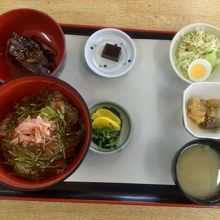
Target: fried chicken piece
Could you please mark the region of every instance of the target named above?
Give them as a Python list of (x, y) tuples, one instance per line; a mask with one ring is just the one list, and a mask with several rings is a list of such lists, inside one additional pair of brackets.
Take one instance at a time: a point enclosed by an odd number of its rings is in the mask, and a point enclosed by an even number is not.
[(188, 117), (194, 121), (198, 124), (203, 123), (205, 121), (206, 117), (206, 101), (202, 99), (196, 98), (194, 99), (190, 99), (187, 104), (187, 113)]

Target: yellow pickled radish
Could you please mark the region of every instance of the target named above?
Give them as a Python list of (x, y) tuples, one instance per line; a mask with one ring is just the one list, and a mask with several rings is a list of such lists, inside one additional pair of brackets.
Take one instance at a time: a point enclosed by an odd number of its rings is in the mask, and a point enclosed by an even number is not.
[(100, 108), (94, 112), (92, 116), (92, 120), (94, 120), (99, 117), (106, 117), (112, 120), (118, 124), (119, 126), (121, 125), (121, 121), (119, 117), (117, 116), (111, 111), (107, 109), (103, 108)]
[(116, 122), (111, 119), (107, 117), (102, 116), (97, 118), (92, 122), (92, 127), (95, 128), (103, 128), (105, 127), (110, 128), (116, 131), (120, 131), (121, 127)]

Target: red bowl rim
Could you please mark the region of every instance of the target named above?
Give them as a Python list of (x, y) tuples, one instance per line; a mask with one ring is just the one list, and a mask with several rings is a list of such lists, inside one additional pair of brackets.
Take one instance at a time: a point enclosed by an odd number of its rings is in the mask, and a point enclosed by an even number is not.
[(56, 78), (52, 76), (42, 76), (36, 75), (32, 74), (34, 75), (24, 76), (17, 76), (10, 79), (0, 84), (0, 87), (4, 86), (8, 83), (21, 78), (41, 78), (42, 80), (45, 78), (49, 78), (47, 79), (57, 81), (65, 86), (69, 89), (72, 90), (79, 99), (81, 102), (86, 114), (89, 118), (86, 117), (88, 124), (87, 132), (86, 143), (89, 146), (86, 148), (84, 148), (84, 150), (80, 159), (77, 165), (75, 166), (64, 175), (62, 177), (62, 175), (57, 179), (52, 180), (49, 182), (39, 183), (41, 182), (36, 182), (37, 186), (34, 184), (33, 186), (31, 185), (23, 187), (18, 187), (14, 185), (11, 185), (7, 183), (0, 179), (0, 183), (9, 187), (16, 190), (29, 191), (36, 191), (45, 189), (66, 179), (76, 171), (83, 161), (89, 150), (89, 148), (91, 142), (92, 130), (89, 110), (87, 104), (77, 90), (71, 86), (71, 85), (64, 81), (60, 79)]
[[(34, 12), (41, 15), (46, 17), (51, 20), (58, 29), (60, 31), (63, 43), (64, 43), (64, 50), (61, 56), (61, 58), (60, 62), (55, 69), (49, 76), (56, 76), (61, 69), (62, 71), (62, 66), (65, 61), (66, 53), (67, 49), (65, 35), (61, 27), (57, 21), (52, 17), (48, 14), (39, 10), (30, 8), (16, 8), (18, 9), (13, 9), (6, 12), (0, 15), (0, 20), (1, 18), (1, 17), (6, 16), (9, 14), (13, 13), (17, 11), (22, 11), (26, 12), (27, 11)], [(5, 80), (3, 82), (7, 81), (9, 80)], [(14, 76), (13, 78), (10, 79), (14, 79)], [(0, 82), (2, 82), (1, 79)], [(33, 75), (35, 75), (34, 73)]]

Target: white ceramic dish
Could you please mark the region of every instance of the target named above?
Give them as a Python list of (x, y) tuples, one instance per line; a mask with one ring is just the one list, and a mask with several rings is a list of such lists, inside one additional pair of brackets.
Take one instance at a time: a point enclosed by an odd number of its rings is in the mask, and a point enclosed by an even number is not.
[[(97, 74), (104, 77), (111, 78), (119, 77), (127, 73), (133, 66), (135, 62), (136, 56), (136, 48), (134, 43), (132, 39), (124, 32), (117, 29), (110, 28), (106, 28), (98, 31), (91, 35), (87, 41), (84, 49), (84, 53), (85, 59), (90, 69)], [(120, 58), (118, 62), (114, 61), (101, 57), (102, 52), (106, 43), (107, 43), (121, 47), (121, 53)]]
[(189, 133), (198, 138), (205, 138), (220, 139), (220, 130), (206, 130), (199, 128), (199, 126), (195, 124), (192, 120), (188, 118), (186, 105), (189, 100), (189, 99), (193, 98), (214, 99), (220, 99), (220, 83), (210, 82), (203, 82), (199, 83), (195, 83), (191, 85), (184, 91), (183, 96), (182, 111), (183, 109), (183, 122), (186, 129)]
[(90, 113), (91, 117), (92, 115), (97, 109), (102, 108), (106, 108), (117, 112), (118, 113), (119, 113), (121, 121), (122, 121), (120, 134), (119, 139), (119, 141), (117, 145), (117, 148), (113, 150), (110, 149), (110, 150), (102, 148), (101, 148), (92, 141), (91, 142), (90, 148), (93, 152), (106, 155), (115, 153), (120, 151), (130, 142), (132, 134), (132, 129), (131, 120), (128, 112), (121, 106), (113, 102), (101, 102), (94, 105), (89, 108)]
[[(220, 29), (219, 29), (214, 26), (208, 24), (202, 23), (193, 23), (195, 24), (191, 24), (184, 27), (178, 31), (172, 40), (169, 51), (169, 57), (171, 65), (173, 69), (179, 78), (188, 83), (192, 84), (193, 82), (183, 76), (178, 70), (176, 66), (176, 57), (175, 53), (178, 46), (182, 38), (185, 34), (189, 32), (194, 31), (198, 28), (203, 28), (208, 31), (214, 34), (220, 38)], [(210, 76), (206, 81), (213, 82), (220, 82), (220, 65), (218, 65)]]

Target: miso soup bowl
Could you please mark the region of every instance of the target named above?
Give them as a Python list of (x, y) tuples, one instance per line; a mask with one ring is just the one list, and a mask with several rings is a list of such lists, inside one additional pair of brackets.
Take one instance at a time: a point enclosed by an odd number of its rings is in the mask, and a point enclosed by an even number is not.
[(194, 203), (196, 203), (202, 205), (216, 205), (220, 203), (220, 189), (218, 194), (208, 199), (198, 199), (191, 196), (186, 193), (180, 183), (178, 177), (177, 173), (177, 169), (178, 161), (184, 151), (190, 148), (196, 147), (194, 146), (197, 144), (202, 144), (210, 146), (213, 149), (220, 153), (220, 142), (216, 140), (210, 139), (196, 139), (187, 143), (178, 151), (176, 153), (173, 159), (172, 164), (172, 176), (175, 183), (178, 188), (182, 193), (183, 195)]
[(17, 177), (10, 174), (3, 163), (4, 157), (0, 151), (0, 182), (12, 187), (16, 189), (25, 190), (36, 190), (43, 189), (61, 181), (65, 179), (77, 170), (84, 158), (88, 150), (90, 145), (91, 135), (91, 127), (90, 116), (89, 111), (85, 102), (79, 93), (71, 86), (63, 81), (59, 79), (48, 76), (21, 76), (6, 82), (0, 85), (0, 123), (12, 110), (14, 105), (19, 102), (25, 97), (29, 96), (38, 95), (40, 91), (46, 88), (51, 91), (58, 91), (66, 97), (70, 104), (76, 107), (80, 112), (82, 116), (85, 127), (85, 132), (84, 139), (78, 151), (72, 161), (64, 171), (49, 178), (38, 182), (22, 179), (24, 178)]

